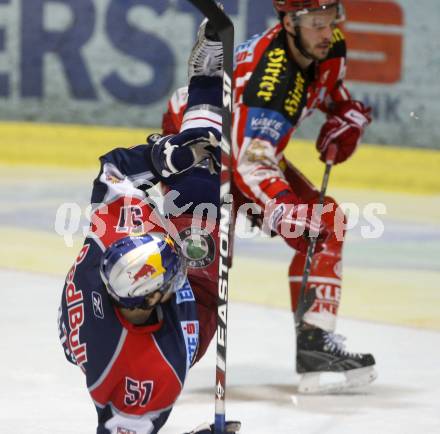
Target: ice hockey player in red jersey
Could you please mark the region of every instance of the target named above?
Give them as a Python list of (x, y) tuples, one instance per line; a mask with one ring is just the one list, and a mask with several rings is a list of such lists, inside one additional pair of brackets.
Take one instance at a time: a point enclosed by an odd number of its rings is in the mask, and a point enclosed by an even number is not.
[[(222, 81), (221, 77), (222, 59), (221, 43), (212, 45), (206, 38), (202, 27), (189, 61), (189, 99), (182, 127), (176, 135), (150, 136), (148, 142), (128, 149), (118, 148), (101, 157), (101, 170), (94, 182), (91, 202), (93, 207), (90, 228), (82, 248), (65, 281), (59, 314), (59, 333), (66, 358), (84, 371), (87, 387), (98, 414), (97, 434), (156, 434), (165, 423), (183, 387), (189, 369), (204, 353), (216, 329), (216, 294), (217, 258), (216, 213), (207, 218), (197, 211), (199, 205), (218, 208)], [(158, 184), (162, 186), (165, 194), (161, 208), (146, 190)], [(214, 428), (207, 424), (193, 430), (191, 434), (211, 434)], [(233, 434), (240, 430), (240, 422), (227, 422), (227, 432)], [(205, 58), (212, 58), (213, 62), (203, 63)]]
[[(337, 25), (344, 17), (342, 3), (337, 0), (272, 0), (281, 22), (260, 35), (256, 35), (236, 48), (234, 79), (234, 115), (232, 136), (234, 161), (234, 199), (236, 207), (250, 201), (260, 205), (266, 226), (272, 235), (279, 235), (296, 251), (289, 268), (289, 277), (292, 311), (296, 312), (308, 244), (308, 238), (295, 234), (305, 234), (312, 229), (311, 224), (312, 205), (318, 201), (319, 192), (297, 168), (302, 162), (299, 154), (291, 164), (282, 154), (289, 140), (302, 121), (318, 109), (326, 114), (326, 120), (319, 133), (316, 145), (321, 161), (325, 161), (326, 153), (332, 142), (338, 147), (335, 164), (343, 163), (354, 153), (365, 129), (371, 121), (370, 110), (360, 102), (353, 100), (344, 84), (346, 64), (346, 47), (344, 35)], [(324, 214), (320, 223), (320, 234), (314, 256), (307, 288), (315, 287), (316, 298), (297, 329), (297, 370), (301, 375), (299, 390), (305, 393), (335, 391), (368, 384), (376, 378), (374, 357), (370, 354), (351, 353), (345, 350), (341, 336), (334, 333), (341, 293), (344, 216), (334, 199), (326, 196)], [(185, 104), (185, 89), (179, 89), (169, 101), (168, 113), (164, 115), (163, 128), (168, 131), (178, 128), (180, 115)], [(339, 373), (329, 382), (321, 382), (326, 372)]]

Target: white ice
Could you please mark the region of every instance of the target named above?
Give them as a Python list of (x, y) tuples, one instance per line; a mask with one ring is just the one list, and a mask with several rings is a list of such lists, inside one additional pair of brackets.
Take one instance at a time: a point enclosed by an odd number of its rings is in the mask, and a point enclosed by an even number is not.
[[(375, 383), (363, 390), (339, 395), (315, 396), (302, 396), (297, 394), (298, 377), (294, 371), (294, 343), (292, 319), (289, 311), (231, 302), (229, 315), (228, 369), (226, 412), (228, 419), (240, 419), (243, 424), (242, 433), (247, 434), (377, 434), (436, 434), (440, 433), (440, 332), (340, 319), (338, 330), (349, 338), (350, 349), (371, 352), (376, 356), (379, 376)], [(80, 434), (93, 433), (95, 429), (95, 410), (86, 390), (83, 372), (66, 361), (58, 341), (56, 319), (62, 279), (38, 274), (1, 270), (0, 275), (1, 288), (0, 327), (2, 340), (0, 362), (0, 432), (26, 434)], [(184, 391), (161, 434), (180, 434), (204, 421), (213, 421), (214, 407), (214, 349), (212, 345), (209, 353), (191, 372)]]

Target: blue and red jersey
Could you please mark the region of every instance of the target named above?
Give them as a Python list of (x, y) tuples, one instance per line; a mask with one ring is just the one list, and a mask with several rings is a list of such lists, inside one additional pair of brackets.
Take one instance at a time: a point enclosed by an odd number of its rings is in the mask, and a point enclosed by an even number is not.
[[(199, 326), (194, 295), (188, 281), (171, 300), (157, 308), (154, 317), (154, 323), (136, 327), (124, 319), (111, 302), (99, 275), (98, 268), (102, 251), (94, 241), (86, 241), (67, 277), (62, 297), (59, 322), (62, 342), (67, 359), (81, 368), (85, 374), (87, 386), (98, 413), (98, 434), (119, 433), (124, 429), (139, 433), (155, 433), (165, 422), (183, 386), (189, 368), (195, 359), (199, 336)], [(117, 423), (115, 430), (105, 428), (106, 423)]]
[[(101, 157), (101, 170), (94, 183), (91, 201), (92, 205), (91, 225), (84, 244), (67, 276), (62, 294), (59, 319), (60, 337), (67, 359), (81, 368), (85, 374), (87, 386), (98, 413), (97, 434), (152, 434), (157, 432), (167, 419), (181, 391), (190, 366), (203, 355), (215, 331), (217, 258), (217, 228), (209, 233), (201, 224), (196, 234), (200, 244), (191, 243), (191, 225), (195, 223), (186, 205), (191, 198), (191, 208), (205, 202), (219, 204), (219, 177), (202, 168), (196, 168), (181, 178), (169, 181), (168, 188), (174, 188), (180, 196), (170, 195), (172, 200), (162, 206), (174, 216), (165, 218), (147, 193), (148, 189), (162, 181), (151, 165), (150, 145), (140, 145), (129, 149), (118, 148)], [(189, 260), (188, 279), (171, 300), (156, 308), (151, 321), (142, 326), (135, 326), (124, 319), (112, 303), (99, 273), (101, 257), (108, 246), (122, 237), (148, 232), (167, 232), (177, 240)]]

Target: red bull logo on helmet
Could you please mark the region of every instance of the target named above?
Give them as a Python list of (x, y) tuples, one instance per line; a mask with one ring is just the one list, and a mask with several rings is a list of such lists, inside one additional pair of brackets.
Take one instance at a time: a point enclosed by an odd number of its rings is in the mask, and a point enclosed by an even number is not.
[(160, 253), (156, 253), (158, 254), (153, 254), (149, 256), (143, 265), (135, 272), (128, 272), (129, 278), (135, 283), (142, 279), (154, 278), (162, 274), (166, 271), (162, 264), (162, 259)]
[(151, 277), (156, 271), (155, 267), (150, 264), (146, 263), (133, 275), (133, 277), (129, 276), (133, 279), (133, 282), (137, 282), (140, 279), (144, 277), (147, 278)]

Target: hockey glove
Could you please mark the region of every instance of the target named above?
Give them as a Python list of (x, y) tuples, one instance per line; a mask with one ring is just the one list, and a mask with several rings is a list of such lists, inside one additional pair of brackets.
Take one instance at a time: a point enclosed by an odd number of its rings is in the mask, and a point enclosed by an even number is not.
[(220, 137), (220, 133), (214, 129), (210, 128), (192, 128), (179, 133), (179, 134), (162, 137), (156, 134), (151, 136), (147, 139), (149, 143), (153, 145), (151, 154), (153, 166), (162, 178), (166, 178), (186, 172), (204, 160), (208, 160), (211, 173), (218, 173), (221, 167), (220, 160), (221, 153), (219, 143)]
[(359, 101), (349, 100), (336, 103), (330, 115), (320, 131), (316, 144), (317, 149), (320, 153), (320, 160), (325, 162), (328, 148), (331, 143), (336, 143), (338, 150), (333, 164), (337, 164), (345, 161), (354, 153), (365, 129), (371, 121), (371, 108), (365, 106)]
[(315, 253), (323, 250), (323, 245), (329, 237), (330, 233), (326, 226), (322, 223), (322, 219), (318, 219), (317, 208), (314, 204), (304, 204), (298, 203), (298, 198), (292, 193), (288, 193), (275, 200), (266, 207), (265, 215), (268, 216), (268, 224), (270, 229), (274, 232), (282, 236), (288, 245), (301, 253), (306, 254), (310, 241), (310, 237), (317, 237), (317, 241), (315, 249)]
[[(214, 428), (214, 424), (209, 425), (207, 422), (188, 433), (183, 433), (186, 434), (214, 434), (215, 432)], [(227, 421), (226, 424), (226, 429), (225, 433), (230, 434), (238, 434), (240, 430), (241, 426), (241, 422), (235, 421)]]

